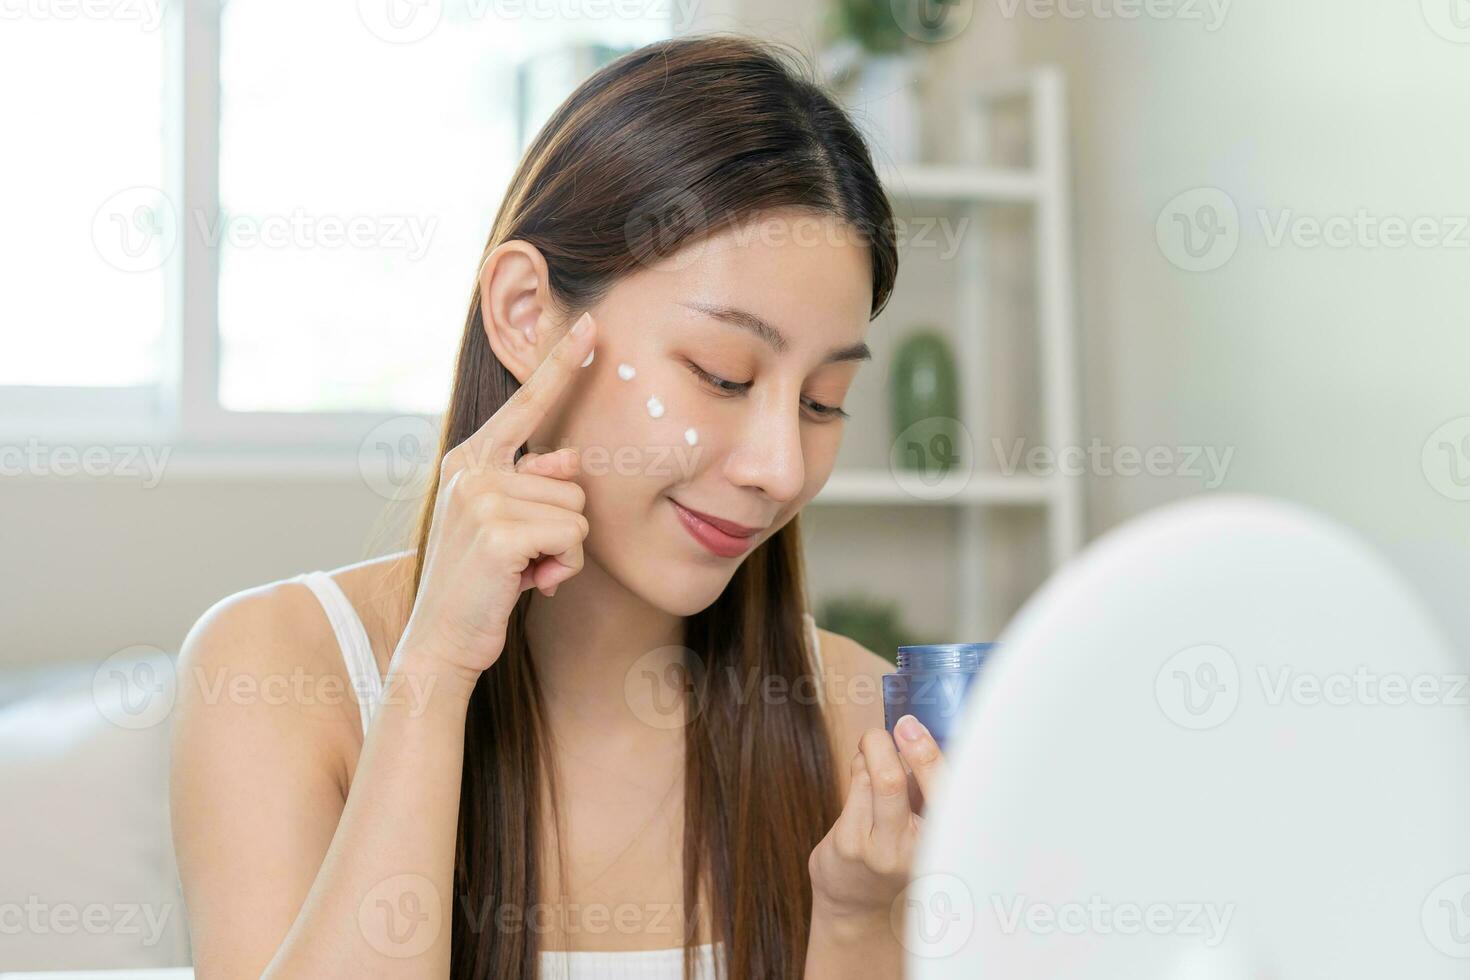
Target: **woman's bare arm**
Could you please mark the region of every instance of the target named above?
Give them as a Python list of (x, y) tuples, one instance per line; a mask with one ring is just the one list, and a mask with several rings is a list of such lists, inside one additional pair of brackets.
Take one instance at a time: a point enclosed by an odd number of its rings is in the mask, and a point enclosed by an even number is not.
[(172, 802), (173, 824), (199, 979), (333, 977), (443, 978), (449, 974), (451, 886), (469, 679), (433, 671), (408, 648), (395, 654), (384, 699), (370, 727), (345, 801), (340, 753), (332, 748), (347, 707), (349, 721), (357, 710), (339, 669), (301, 667), (301, 622), (288, 612), (295, 599), (276, 587), (227, 599), (210, 610), (191, 631), (181, 652), (173, 735)]
[(443, 455), (418, 594), (389, 667), (384, 698), (367, 734), (344, 804), (340, 768), (316, 731), (322, 698), (238, 701), (193, 678), (264, 671), (264, 664), (297, 665), (288, 652), (301, 649), (300, 624), (279, 611), (301, 587), (278, 586), (223, 602), (203, 616), (184, 643), (174, 737), (173, 801), (177, 847), (197, 953), (198, 980), (240, 976), (442, 978), (449, 974), (453, 871), (468, 695), (503, 651), (507, 625), (522, 592), (535, 586), (547, 594), (582, 570), (588, 526), (575, 449), (517, 455), (588, 362), (598, 331), (590, 313), (582, 313), (515, 392), (480, 428)]

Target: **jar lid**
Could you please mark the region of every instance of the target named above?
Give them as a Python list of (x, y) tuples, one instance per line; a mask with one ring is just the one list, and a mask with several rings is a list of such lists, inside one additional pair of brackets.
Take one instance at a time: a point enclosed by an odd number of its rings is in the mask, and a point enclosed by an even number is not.
[(978, 643), (960, 643), (908, 645), (897, 647), (897, 666), (900, 672), (927, 670), (941, 670), (970, 671), (977, 670), (985, 658), (996, 645), (992, 642)]

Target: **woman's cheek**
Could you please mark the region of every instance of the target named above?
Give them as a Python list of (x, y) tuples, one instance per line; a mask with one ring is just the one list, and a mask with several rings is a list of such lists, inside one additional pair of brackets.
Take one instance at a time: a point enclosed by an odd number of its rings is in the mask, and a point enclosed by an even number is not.
[[(610, 364), (596, 398), (589, 400), (581, 441), (584, 475), (593, 481), (610, 482), (626, 487), (633, 480), (661, 480), (672, 483), (679, 467), (669, 465), (680, 449), (696, 448), (702, 438), (697, 423), (689, 421), (687, 395), (675, 391), (672, 395), (668, 384), (649, 376), (650, 371), (637, 369), (626, 361)], [(687, 428), (696, 432), (695, 448), (684, 437)], [(620, 373), (617, 368), (625, 365), (630, 369)]]
[(815, 423), (810, 426), (811, 433), (802, 440), (803, 461), (805, 468), (805, 484), (801, 497), (803, 503), (815, 496), (826, 483), (834, 470), (841, 439), (841, 425), (832, 423)]

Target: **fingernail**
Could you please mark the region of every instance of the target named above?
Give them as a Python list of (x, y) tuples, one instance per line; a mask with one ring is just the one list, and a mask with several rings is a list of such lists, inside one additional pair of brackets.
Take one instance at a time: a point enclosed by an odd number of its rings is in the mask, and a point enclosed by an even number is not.
[(595, 354), (595, 347), (589, 353), (587, 357), (581, 365), (583, 367), (589, 366), (592, 362)]
[(558, 586), (553, 586), (548, 594), (548, 597), (554, 597), (556, 593)]
[(536, 344), (536, 333), (533, 326), (529, 325), (524, 326), (522, 331), (528, 342), (532, 344)]
[(911, 714), (907, 714), (899, 719), (895, 726), (896, 733), (906, 741), (913, 742), (918, 740), (927, 734), (927, 729)]
[(587, 324), (591, 317), (590, 312), (586, 312), (576, 321), (570, 331), (573, 336), (580, 336), (585, 332)]

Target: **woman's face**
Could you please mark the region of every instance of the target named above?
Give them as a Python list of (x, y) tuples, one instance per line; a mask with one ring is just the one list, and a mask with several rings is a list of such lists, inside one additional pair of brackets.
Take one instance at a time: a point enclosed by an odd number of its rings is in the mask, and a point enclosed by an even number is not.
[[(836, 218), (781, 209), (715, 234), (621, 280), (592, 311), (598, 328), (594, 359), (535, 437), (532, 445), (579, 448), (589, 530), (584, 554), (625, 587), (672, 614), (689, 616), (714, 602), (745, 557), (791, 519), (829, 479), (845, 426), (839, 410), (868, 351), (864, 341), (871, 304), (870, 256), (853, 228)], [(689, 510), (757, 530), (748, 537), (730, 537), (690, 517)]]

